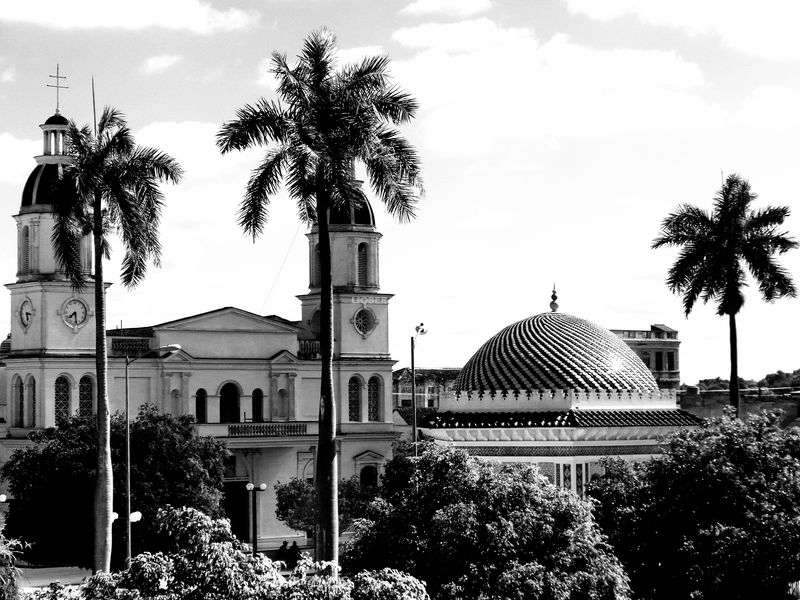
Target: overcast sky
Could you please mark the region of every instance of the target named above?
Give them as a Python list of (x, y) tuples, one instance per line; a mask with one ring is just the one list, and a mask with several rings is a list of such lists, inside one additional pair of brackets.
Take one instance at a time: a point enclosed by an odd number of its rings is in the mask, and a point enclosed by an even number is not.
[[(183, 184), (169, 188), (162, 228), (164, 262), (133, 292), (117, 284), (118, 260), (107, 271), (110, 282), (108, 325), (145, 326), (226, 306), (298, 320), (299, 303), (294, 296), (308, 291), (307, 241), (286, 196), (275, 197), (269, 227), (255, 244), (238, 230), (235, 215), (249, 171), (258, 163), (259, 151), (221, 157), (214, 146), (215, 131), (242, 105), (273, 94), (268, 57), (276, 50), (293, 57), (309, 31), (327, 25), (337, 36), (343, 59), (387, 52), (395, 80), (420, 100), (418, 120), (403, 130), (422, 155), (426, 191), (415, 223), (397, 225), (374, 203), (380, 232), (381, 290), (393, 294), (390, 316), (391, 353), (401, 367), (408, 363), (409, 337), (421, 321), (430, 331), (417, 345), (419, 366), (461, 366), (484, 341), (506, 325), (547, 309), (555, 282), (562, 311), (617, 329), (645, 329), (662, 322), (680, 331), (682, 381), (728, 374), (728, 321), (716, 316), (714, 306), (698, 306), (687, 319), (663, 281), (674, 250), (649, 250), (663, 217), (684, 201), (709, 208), (724, 174), (741, 173), (759, 195), (759, 203), (797, 207), (800, 127), (800, 5), (792, 1), (652, 0), (261, 0), (141, 0), (130, 2), (42, 0), (4, 3), (0, 15), (0, 199), (0, 273), (6, 283), (15, 280), (15, 221), (24, 182), (42, 148), (39, 126), (55, 109), (55, 91), (45, 87), (59, 62), (69, 88), (61, 93), (61, 112), (81, 124), (92, 121), (90, 76), (95, 76), (98, 105), (113, 105), (126, 113), (139, 143), (156, 146), (174, 155), (187, 170)], [(769, 371), (800, 369), (798, 299), (765, 304), (751, 287), (739, 319), (741, 376), (757, 379)], [(783, 264), (800, 278), (800, 251), (783, 257)], [(800, 220), (796, 210), (785, 226), (797, 238)], [(0, 294), (0, 315), (10, 315), (8, 293)]]

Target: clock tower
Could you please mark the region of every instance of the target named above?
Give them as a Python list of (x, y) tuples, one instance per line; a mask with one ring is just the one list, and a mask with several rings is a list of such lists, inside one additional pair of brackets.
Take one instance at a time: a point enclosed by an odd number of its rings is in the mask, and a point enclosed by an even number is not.
[[(57, 111), (40, 126), (43, 133), (43, 150), (24, 186), (19, 211), (14, 217), (17, 225), (17, 269), (15, 282), (5, 284), (10, 293), (10, 345), (3, 360), (6, 365), (6, 397), (10, 399), (5, 411), (5, 420), (10, 426), (25, 428), (55, 425), (53, 390), (57, 378), (67, 381), (71, 387), (76, 387), (76, 394), (79, 380), (85, 376), (93, 380), (93, 360), (95, 345), (94, 288), (91, 283), (79, 292), (74, 290), (60, 265), (51, 240), (55, 223), (53, 210), (58, 194), (57, 185), (64, 168), (71, 161), (66, 148), (67, 119)], [(83, 269), (90, 274), (92, 267), (92, 239), (88, 235), (82, 242), (80, 253)]]
[[(24, 186), (19, 213), (13, 217), (17, 224), (17, 281), (5, 286), (11, 291), (11, 354), (33, 354), (38, 355), (94, 352), (95, 330), (93, 316), (94, 294), (92, 285), (87, 285), (80, 293), (74, 292), (58, 262), (51, 238), (54, 226), (53, 205), (55, 201), (56, 185), (64, 167), (70, 160), (65, 151), (65, 140), (68, 123), (66, 118), (57, 112), (40, 126), (43, 132), (43, 153), (35, 158), (37, 163)], [(92, 254), (91, 239), (87, 236), (82, 243), (81, 253), (83, 269), (91, 271)]]

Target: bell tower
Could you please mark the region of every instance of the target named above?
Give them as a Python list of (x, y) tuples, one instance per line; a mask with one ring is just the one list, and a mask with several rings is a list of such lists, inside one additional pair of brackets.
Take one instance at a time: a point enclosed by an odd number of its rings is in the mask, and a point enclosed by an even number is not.
[[(5, 285), (11, 294), (11, 354), (37, 355), (94, 352), (95, 330), (93, 317), (94, 295), (93, 286), (89, 285), (79, 293), (74, 292), (58, 261), (52, 239), (55, 223), (53, 212), (58, 192), (57, 185), (70, 158), (65, 144), (69, 121), (57, 111), (40, 126), (43, 133), (43, 153), (35, 158), (37, 164), (26, 181), (18, 214), (14, 215), (17, 226), (17, 265), (16, 282)], [(90, 235), (82, 240), (80, 253), (82, 268), (89, 274), (92, 268), (92, 244)]]
[[(334, 359), (363, 358), (389, 358), (388, 339), (388, 305), (392, 294), (380, 293), (379, 272), (379, 241), (382, 236), (376, 229), (374, 214), (367, 200), (361, 205), (347, 205), (331, 209), (329, 226), (332, 257), (331, 261), (333, 291)], [(309, 242), (309, 294), (298, 296), (302, 304), (302, 318), (307, 337), (318, 340), (319, 330), (320, 286), (319, 231), (315, 225), (307, 235)]]

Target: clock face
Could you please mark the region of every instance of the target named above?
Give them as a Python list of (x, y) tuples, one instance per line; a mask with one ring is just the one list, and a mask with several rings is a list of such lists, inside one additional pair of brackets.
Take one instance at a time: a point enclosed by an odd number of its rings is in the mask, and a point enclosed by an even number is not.
[(88, 313), (86, 305), (80, 299), (72, 299), (65, 303), (62, 311), (62, 315), (65, 323), (72, 327), (78, 327), (82, 325), (86, 322)]
[(33, 313), (33, 305), (29, 298), (25, 298), (20, 306), (19, 312), (19, 316), (20, 322), (24, 328), (29, 327), (32, 321)]

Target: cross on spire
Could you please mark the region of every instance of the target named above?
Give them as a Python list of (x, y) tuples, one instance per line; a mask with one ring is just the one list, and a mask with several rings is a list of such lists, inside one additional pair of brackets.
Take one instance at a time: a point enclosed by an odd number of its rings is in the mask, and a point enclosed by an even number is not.
[(60, 97), (59, 95), (60, 89), (69, 89), (69, 87), (61, 85), (60, 82), (61, 79), (66, 79), (66, 76), (60, 76), (60, 66), (61, 65), (57, 64), (56, 75), (49, 75), (50, 78), (54, 78), (56, 80), (55, 85), (51, 84), (47, 84), (47, 87), (56, 88), (56, 114), (60, 113), (59, 109), (60, 107)]

